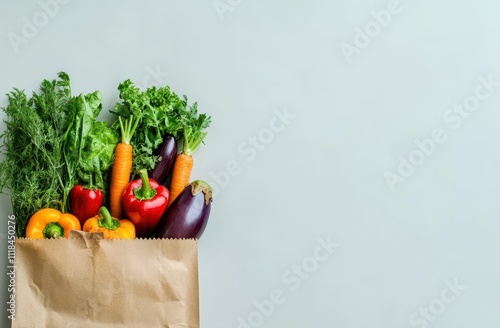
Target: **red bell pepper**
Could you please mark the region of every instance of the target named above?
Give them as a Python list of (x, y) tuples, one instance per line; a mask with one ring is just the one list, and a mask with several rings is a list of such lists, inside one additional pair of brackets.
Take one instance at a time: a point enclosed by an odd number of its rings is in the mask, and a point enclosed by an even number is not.
[(93, 189), (87, 188), (81, 185), (76, 185), (71, 189), (70, 195), (71, 213), (78, 218), (82, 226), (86, 220), (93, 217), (97, 215), (101, 206), (103, 205), (104, 197), (103, 193), (99, 188)]
[(122, 196), (122, 201), (124, 212), (128, 219), (133, 222), (136, 228), (136, 236), (139, 238), (145, 238), (150, 237), (166, 209), (170, 198), (170, 192), (165, 186), (161, 185), (153, 179), (148, 178), (148, 173), (145, 168), (138, 171), (140, 178), (132, 181), (127, 186)]

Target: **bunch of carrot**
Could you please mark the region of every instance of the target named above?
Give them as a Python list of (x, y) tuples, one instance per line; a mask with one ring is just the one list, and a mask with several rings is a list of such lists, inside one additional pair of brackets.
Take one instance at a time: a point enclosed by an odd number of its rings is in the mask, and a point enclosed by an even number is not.
[[(182, 151), (174, 157), (173, 168), (169, 190), (170, 194), (169, 206), (173, 202), (190, 182), (191, 174), (193, 168), (194, 160), (192, 155), (207, 135), (203, 130), (209, 126), (210, 122), (210, 117), (205, 114), (198, 114), (196, 103), (188, 110), (184, 109), (178, 116), (177, 126), (180, 131), (179, 136), (183, 144)], [(121, 201), (121, 197), (131, 177), (134, 157), (134, 149), (131, 141), (135, 133), (141, 133), (145, 131), (136, 131), (137, 126), (146, 113), (140, 113), (136, 119), (132, 114), (123, 122), (121, 116), (118, 116), (122, 138), (121, 142), (117, 145), (115, 153), (115, 161), (112, 169), (110, 193), (110, 202), (111, 216), (121, 220), (123, 211)], [(135, 147), (141, 147), (141, 144), (136, 144)]]

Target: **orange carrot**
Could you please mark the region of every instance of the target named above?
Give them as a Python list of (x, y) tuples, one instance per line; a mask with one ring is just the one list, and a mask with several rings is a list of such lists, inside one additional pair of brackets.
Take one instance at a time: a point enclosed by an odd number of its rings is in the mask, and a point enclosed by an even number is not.
[(170, 197), (169, 204), (171, 204), (176, 197), (180, 194), (189, 183), (189, 181), (194, 161), (191, 155), (187, 155), (184, 153), (180, 153), (176, 158), (174, 165), (172, 174), (172, 178), (170, 188)]
[(185, 125), (183, 128), (183, 151), (178, 155), (177, 155), (172, 174), (170, 189), (170, 197), (169, 204), (171, 204), (184, 189), (188, 185), (194, 161), (192, 155), (194, 152), (203, 141), (207, 134), (207, 132), (201, 131), (209, 126), (211, 118), (205, 114), (198, 115), (196, 104), (191, 109), (190, 118), (185, 120)]
[(111, 216), (117, 219), (122, 219), (123, 208), (121, 199), (124, 191), (129, 182), (132, 169), (132, 162), (133, 158), (132, 156), (133, 148), (130, 142), (132, 136), (139, 121), (138, 119), (134, 121), (133, 116), (130, 116), (125, 122), (125, 127), (122, 121), (121, 117), (119, 117), (120, 128), (122, 136), (122, 141), (116, 146), (114, 163), (112, 168), (110, 192), (109, 196)]

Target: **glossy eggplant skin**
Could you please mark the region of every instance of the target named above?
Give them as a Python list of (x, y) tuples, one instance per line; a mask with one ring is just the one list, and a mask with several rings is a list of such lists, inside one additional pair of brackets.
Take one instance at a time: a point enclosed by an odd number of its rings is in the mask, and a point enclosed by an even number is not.
[(161, 160), (157, 163), (155, 167), (150, 173), (149, 177), (161, 184), (165, 183), (173, 167), (177, 154), (177, 141), (172, 135), (168, 135), (158, 150), (157, 156), (161, 156)]
[(211, 209), (212, 195), (212, 191), (209, 185), (205, 182), (201, 180), (196, 180), (189, 184), (166, 210), (159, 222), (155, 230), (154, 237), (159, 238), (194, 238), (199, 239), (203, 233), (207, 225)]

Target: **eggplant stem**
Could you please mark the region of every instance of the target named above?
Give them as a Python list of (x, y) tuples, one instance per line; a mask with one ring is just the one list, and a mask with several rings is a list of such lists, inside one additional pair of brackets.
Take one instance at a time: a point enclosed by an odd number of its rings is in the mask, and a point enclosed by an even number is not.
[(211, 202), (213, 201), (212, 189), (208, 183), (202, 180), (195, 180), (189, 184), (191, 187), (191, 192), (193, 196), (199, 193), (199, 192), (203, 192), (203, 193), (205, 197), (205, 205), (207, 205)]

